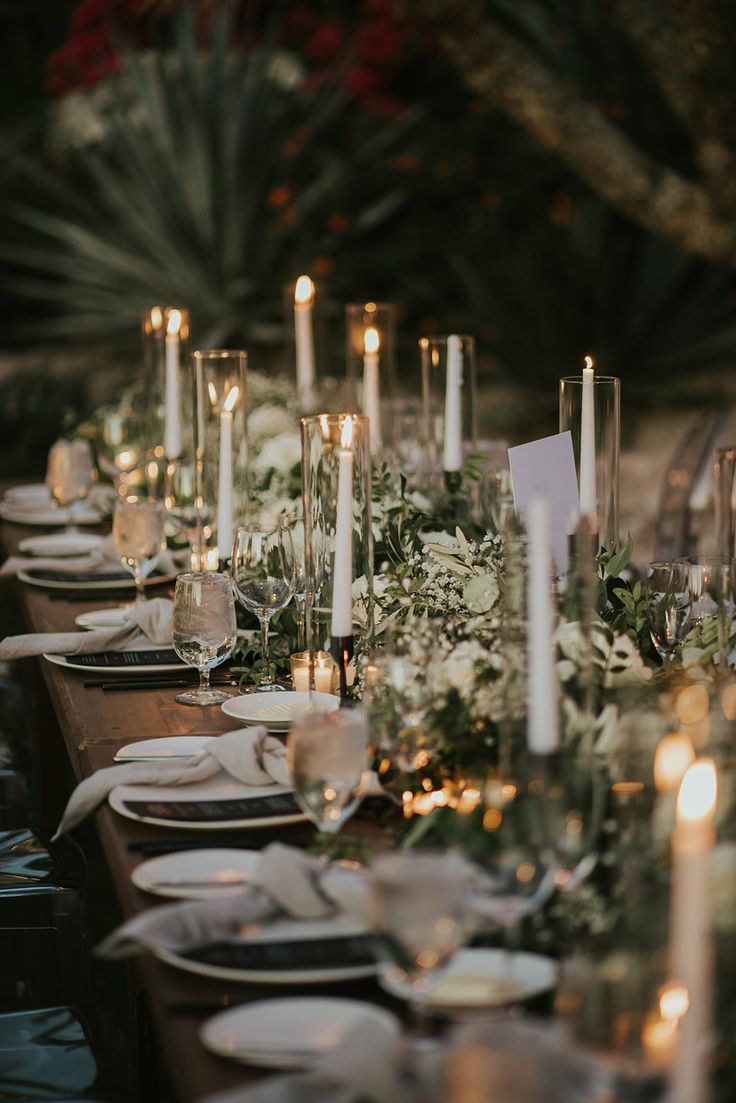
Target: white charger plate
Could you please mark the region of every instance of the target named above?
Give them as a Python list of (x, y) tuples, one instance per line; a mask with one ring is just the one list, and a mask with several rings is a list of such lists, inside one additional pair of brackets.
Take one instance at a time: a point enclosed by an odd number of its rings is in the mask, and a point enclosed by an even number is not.
[[(99, 580), (80, 582), (73, 578), (61, 580), (49, 580), (35, 577), (24, 570), (17, 573), (17, 578), (25, 583), (46, 589), (59, 589), (68, 591), (115, 590), (127, 589), (134, 590), (135, 586), (135, 581), (132, 575), (125, 577), (116, 575), (112, 577), (100, 574)], [(149, 576), (146, 580), (146, 587), (168, 583), (177, 579), (179, 571), (166, 574)]]
[[(460, 950), (429, 994), (426, 1004), (434, 1011), (450, 1015), (526, 1001), (554, 988), (557, 981), (557, 963), (552, 959), (543, 955), (521, 952), (508, 954), (503, 949), (489, 948), (469, 948)], [(412, 1002), (415, 992), (407, 982), (393, 977), (390, 972), (382, 971), (379, 977), (379, 985), (392, 996)]]
[(223, 770), (205, 781), (184, 786), (123, 785), (114, 787), (108, 798), (110, 806), (122, 816), (140, 822), (177, 829), (203, 831), (215, 831), (236, 828), (265, 828), (297, 823), (307, 821), (307, 816), (301, 812), (254, 818), (212, 821), (192, 820), (177, 820), (137, 814), (129, 808), (128, 802), (163, 802), (237, 800), (265, 796), (275, 796), (293, 792), (288, 786), (271, 785), (263, 787), (247, 786), (234, 780)]
[(114, 607), (87, 611), (80, 614), (75, 618), (75, 623), (78, 627), (88, 630), (104, 628), (122, 627), (128, 618), (130, 611), (130, 607)]
[(398, 1040), (401, 1030), (399, 1020), (388, 1011), (373, 1005), (349, 999), (317, 997), (292, 997), (285, 999), (264, 1000), (226, 1010), (205, 1022), (200, 1031), (200, 1039), (205, 1048), (216, 1054), (249, 1064), (270, 1068), (297, 1068), (311, 1063), (339, 1046), (352, 1029), (371, 1021), (381, 1025)]
[[(170, 950), (158, 949), (154, 953), (164, 962), (182, 970), (199, 975), (221, 979), (279, 985), (338, 982), (357, 979), (375, 975), (378, 969), (378, 963), (305, 969), (262, 970), (215, 965), (183, 957)], [(340, 915), (326, 920), (285, 920), (266, 924), (241, 940), (249, 943), (285, 941), (347, 936), (363, 936), (369, 933), (365, 925), (351, 916)]]
[(193, 757), (199, 753), (210, 739), (217, 736), (200, 735), (163, 737), (138, 741), (124, 746), (117, 751), (114, 757), (115, 762), (175, 760)]
[(94, 525), (100, 523), (100, 514), (95, 510), (89, 508), (77, 511), (73, 518), (70, 509), (49, 506), (41, 503), (38, 507), (11, 502), (2, 502), (0, 506), (0, 518), (10, 522), (31, 526), (51, 527), (64, 526), (71, 523), (86, 525)]
[(225, 897), (240, 894), (252, 879), (260, 858), (259, 852), (232, 848), (210, 849), (198, 849), (162, 855), (143, 862), (134, 869), (131, 876), (134, 884), (141, 890), (154, 895), (173, 898), (202, 899)]
[[(287, 732), (293, 720), (307, 712), (310, 706), (310, 696), (307, 692), (284, 691), (282, 692), (257, 692), (235, 696), (222, 704), (222, 710), (228, 715), (238, 719), (247, 725), (264, 724), (271, 732)], [(336, 695), (313, 692), (311, 703), (318, 711), (330, 712), (340, 707), (340, 699)]]
[[(129, 665), (113, 666), (74, 662), (61, 655), (45, 653), (43, 657), (52, 664), (71, 670), (81, 671), (90, 675), (98, 674), (114, 676), (123, 675), (133, 678), (139, 675), (181, 673), (184, 674), (192, 668), (181, 662), (133, 666)], [(146, 640), (143, 647), (131, 647), (130, 650), (153, 650), (157, 647)]]
[(26, 538), (19, 543), (19, 549), (22, 553), (46, 557), (57, 557), (61, 558), (87, 554), (100, 546), (105, 539), (102, 535), (88, 533), (63, 531), (63, 532)]
[(51, 492), (44, 482), (35, 484), (21, 484), (7, 489), (4, 495), (3, 504), (31, 507), (53, 503)]

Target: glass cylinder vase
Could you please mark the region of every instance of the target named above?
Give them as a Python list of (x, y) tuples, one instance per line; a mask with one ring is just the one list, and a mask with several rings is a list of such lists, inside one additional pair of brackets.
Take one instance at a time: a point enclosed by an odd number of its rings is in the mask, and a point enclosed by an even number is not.
[(454, 334), (423, 337), (419, 340), (422, 376), (423, 429), (428, 474), (432, 480), (443, 481), (448, 489), (459, 489), (463, 462), (474, 450), (477, 439), (477, 411), (475, 342), (472, 336)]
[(598, 534), (597, 545), (611, 549), (618, 545), (619, 473), (620, 439), (620, 380), (615, 377), (599, 375), (590, 371), (590, 378), (583, 375), (560, 378), (559, 401), (559, 432), (570, 431), (581, 499), (581, 512), (593, 517), (593, 528)]
[(370, 446), (373, 455), (393, 445), (393, 427), (391, 423), (391, 402), (395, 389), (395, 344), (396, 310), (394, 304), (369, 302), (363, 304), (346, 304), (346, 360), (348, 380), (352, 382), (363, 414), (370, 420)]
[(736, 447), (720, 447), (715, 449), (714, 472), (716, 542), (716, 554), (727, 560), (734, 558), (734, 474), (736, 470)]
[(204, 569), (209, 569), (215, 561), (225, 562), (230, 559), (235, 528), (244, 521), (248, 508), (249, 488), (247, 434), (247, 353), (242, 350), (197, 350), (192, 355), (192, 388), (194, 395), (194, 425), (195, 461), (197, 477), (198, 553)]
[(354, 679), (353, 654), (356, 635), (369, 642), (373, 631), (373, 548), (371, 518), (371, 463), (369, 422), (367, 417), (353, 414), (323, 414), (301, 419), (303, 508), (305, 529), (306, 623), (307, 648), (314, 657), (318, 651), (330, 650), (338, 668), (341, 696), (346, 697)]
[[(189, 371), (188, 343), (189, 339), (189, 311), (182, 307), (154, 306), (142, 314), (143, 357), (146, 395), (149, 480), (155, 480), (164, 470), (166, 461), (173, 460), (183, 455), (191, 456), (193, 448), (193, 402)], [(157, 468), (156, 472), (151, 468), (152, 464)]]

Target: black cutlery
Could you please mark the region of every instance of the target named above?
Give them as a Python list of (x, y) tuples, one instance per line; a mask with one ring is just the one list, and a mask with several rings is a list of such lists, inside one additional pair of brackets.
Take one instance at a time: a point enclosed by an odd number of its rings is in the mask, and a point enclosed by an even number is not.
[(133, 841), (128, 844), (128, 851), (143, 854), (153, 854), (174, 852), (192, 849), (224, 848), (245, 849), (254, 849), (251, 843), (244, 840), (242, 836), (232, 837), (213, 832), (212, 836), (208, 837), (196, 836), (188, 839), (178, 840), (153, 840)]
[[(84, 688), (101, 688), (104, 692), (148, 689), (159, 689), (196, 687), (199, 681), (192, 679), (167, 679), (143, 678), (136, 680), (121, 679), (116, 681), (85, 681)], [(211, 686), (230, 687), (237, 687), (237, 681), (229, 679), (211, 679)]]

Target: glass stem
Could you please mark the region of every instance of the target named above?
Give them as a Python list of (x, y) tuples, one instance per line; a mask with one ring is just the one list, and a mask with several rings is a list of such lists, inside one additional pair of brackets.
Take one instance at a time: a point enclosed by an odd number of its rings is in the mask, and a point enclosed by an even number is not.
[(136, 564), (134, 571), (134, 577), (137, 601), (147, 601), (146, 597), (143, 577), (142, 575), (140, 566)]
[(267, 684), (271, 683), (269, 656), (269, 617), (260, 619), (261, 632), (262, 652), (264, 673), (260, 683)]
[(200, 691), (207, 691), (210, 687), (210, 672), (209, 668), (199, 668), (199, 687)]
[(301, 651), (306, 650), (306, 641), (305, 608), (306, 603), (304, 598), (296, 596), (294, 597), (297, 613), (296, 625), (297, 641), (297, 651)]

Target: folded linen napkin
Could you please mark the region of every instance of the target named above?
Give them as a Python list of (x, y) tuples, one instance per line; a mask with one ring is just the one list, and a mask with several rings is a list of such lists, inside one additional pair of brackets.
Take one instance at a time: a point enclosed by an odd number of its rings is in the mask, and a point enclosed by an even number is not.
[(78, 655), (114, 650), (123, 650), (142, 633), (153, 643), (159, 645), (170, 645), (172, 640), (172, 603), (169, 599), (155, 598), (132, 606), (123, 625), (112, 628), (56, 633), (33, 633), (7, 637), (0, 644), (0, 661), (25, 658), (45, 654)]
[(55, 839), (73, 828), (107, 798), (112, 789), (119, 785), (142, 785), (179, 786), (203, 781), (223, 770), (243, 784), (261, 787), (273, 784), (288, 785), (290, 781), (284, 744), (268, 733), (264, 726), (239, 729), (209, 740), (199, 752), (183, 762), (171, 761), (132, 762), (101, 769), (83, 780), (72, 793), (56, 833)]
[[(0, 567), (0, 579), (16, 575), (19, 571), (52, 570), (60, 574), (73, 575), (77, 573), (96, 572), (103, 576), (107, 573), (118, 573), (121, 569), (121, 561), (111, 534), (101, 544), (86, 555), (71, 557), (10, 556)], [(156, 565), (158, 570), (168, 574), (185, 568), (190, 560), (190, 553), (188, 549), (173, 551), (167, 549), (157, 560)]]
[(271, 1077), (249, 1088), (242, 1087), (207, 1097), (201, 1103), (324, 1103), (328, 1100), (332, 1103), (399, 1103), (435, 1103), (446, 1098), (442, 1067), (444, 1052), (440, 1044), (427, 1053), (426, 1047), (413, 1050), (404, 1042), (398, 1040), (388, 1027), (368, 1018), (363, 1024), (359, 1022), (344, 1036), (339, 1045), (324, 1055), (308, 1071)]
[(364, 875), (359, 871), (330, 866), (326, 861), (280, 843), (272, 843), (262, 851), (253, 880), (242, 893), (235, 896), (177, 903), (147, 910), (123, 924), (97, 947), (98, 955), (109, 958), (122, 958), (147, 950), (165, 949), (180, 953), (196, 948), (236, 937), (244, 926), (262, 923), (284, 916), (308, 920), (327, 918), (339, 911), (361, 916), (367, 913), (367, 885)]

